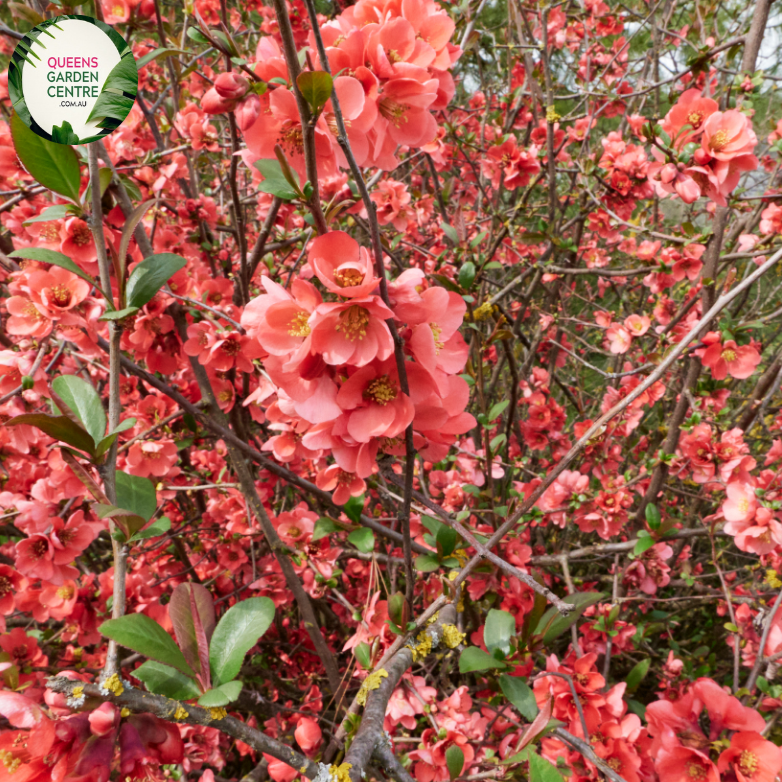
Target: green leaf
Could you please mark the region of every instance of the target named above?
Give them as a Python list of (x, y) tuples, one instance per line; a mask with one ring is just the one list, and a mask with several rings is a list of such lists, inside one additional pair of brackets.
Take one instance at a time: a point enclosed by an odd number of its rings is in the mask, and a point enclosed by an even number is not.
[(528, 756), (529, 762), (529, 782), (563, 782), (563, 777), (554, 765), (534, 751), (530, 748)]
[(95, 452), (95, 458), (99, 459), (110, 449), (114, 442), (118, 437), (120, 433), (133, 427), (137, 420), (131, 417), (121, 422), (114, 431), (110, 433), (99, 442)]
[(87, 453), (93, 455), (95, 451), (95, 445), (93, 439), (89, 433), (66, 416), (54, 416), (42, 413), (32, 413), (17, 416), (5, 422), (4, 426), (26, 425), (36, 427), (55, 439)]
[(23, 166), (42, 186), (78, 203), (81, 182), (79, 160), (77, 154), (71, 147), (49, 141), (37, 135), (24, 123), (16, 112), (11, 116), (10, 124), (14, 148)]
[(76, 415), (93, 439), (96, 446), (105, 438), (107, 421), (101, 398), (91, 383), (74, 375), (61, 375), (52, 381), (52, 387), (55, 392)]
[(99, 287), (93, 277), (87, 274), (68, 257), (61, 253), (46, 248), (30, 247), (15, 250), (9, 253), (9, 257), (29, 259), (56, 266), (67, 270), (79, 277), (98, 289), (107, 301), (112, 301)]
[(182, 653), (167, 632), (155, 621), (140, 612), (105, 621), (99, 628), (101, 634), (115, 641), (119, 644), (144, 656), (173, 667), (191, 677), (195, 675), (187, 663)]
[(150, 301), (170, 278), (186, 265), (185, 259), (177, 255), (169, 253), (161, 253), (149, 257), (136, 266), (131, 273), (127, 285), (127, 306), (140, 308)]
[(493, 438), (490, 443), (490, 448), (492, 452), (496, 453), (499, 447), (504, 444), (507, 438), (505, 434), (503, 433)]
[(645, 713), (646, 707), (641, 703), (633, 699), (628, 699), (627, 701), (628, 709), (635, 714), (642, 720), (645, 720)]
[(354, 649), (354, 655), (363, 668), (369, 670), (371, 667), (371, 651), (369, 645), (365, 642), (360, 642)]
[(460, 286), (466, 290), (470, 289), (474, 281), (476, 274), (476, 269), (474, 263), (470, 261), (466, 261), (461, 267), (458, 274), (458, 281)]
[(652, 537), (648, 536), (640, 536), (637, 541), (633, 550), (633, 555), (637, 556), (641, 554), (655, 545), (655, 541)]
[(566, 616), (561, 615), (556, 608), (549, 609), (542, 617), (535, 631), (536, 634), (543, 634), (543, 644), (549, 644), (560, 635), (568, 630), (576, 622), (587, 607), (598, 602), (606, 597), (606, 593), (584, 592), (579, 592), (562, 598), (564, 602), (577, 607)]
[(537, 715), (539, 710), (532, 690), (521, 678), (508, 675), (509, 674), (502, 674), (499, 679), (501, 688), (504, 695), (519, 712), (523, 716), (531, 723)]
[(655, 531), (659, 529), (661, 525), (661, 518), (659, 510), (655, 504), (649, 503), (645, 509), (645, 517), (650, 529)]
[(187, 35), (189, 38), (197, 43), (203, 44), (210, 45), (210, 41), (206, 38), (202, 32), (196, 28), (190, 26), (187, 30)]
[(47, 222), (65, 218), (69, 213), (69, 205), (63, 204), (58, 204), (60, 205), (51, 206), (47, 208), (37, 216), (29, 219), (23, 222), (24, 226), (39, 222)]
[(635, 665), (628, 674), (625, 680), (627, 684), (627, 692), (630, 693), (635, 692), (647, 673), (651, 663), (651, 658), (646, 658)]
[(238, 675), (246, 654), (266, 631), (273, 620), (275, 609), (274, 604), (270, 599), (257, 597), (245, 600), (234, 605), (225, 613), (216, 626), (210, 645), (210, 666), (214, 683), (221, 684), (230, 681)]
[(510, 400), (504, 400), (497, 403), (492, 406), (487, 416), (488, 421), (493, 421), (501, 415), (510, 404)]
[(108, 311), (98, 318), (99, 321), (115, 321), (122, 320), (139, 311), (139, 307), (127, 307), (121, 310), (114, 310)]
[(129, 474), (121, 471), (116, 471), (116, 486), (117, 506), (138, 515), (146, 521), (150, 520), (156, 511), (157, 505), (156, 491), (153, 482), (146, 478)]
[(238, 54), (236, 47), (231, 38), (223, 32), (214, 28), (209, 31), (212, 38), (218, 42), (224, 51), (233, 56), (237, 56)]
[(148, 520), (125, 509), (112, 505), (107, 505), (100, 503), (96, 503), (94, 507), (100, 519), (110, 518), (117, 524), (124, 535), (124, 540), (130, 539), (139, 530), (146, 525)]
[(184, 701), (199, 697), (200, 690), (195, 680), (181, 673), (174, 668), (163, 664), (150, 660), (131, 672), (133, 676), (143, 682), (149, 692), (171, 698), (180, 701)]
[[(110, 168), (105, 167), (99, 169), (98, 180), (99, 178), (99, 190), (102, 199), (111, 182), (113, 177), (112, 172)], [(90, 183), (85, 190), (82, 199), (82, 203), (87, 204), (91, 204), (91, 195), (92, 189)]]
[(451, 782), (459, 777), (464, 767), (464, 754), (457, 744), (452, 744), (445, 752), (446, 765), (448, 770)]
[(130, 241), (136, 228), (148, 211), (155, 203), (154, 199), (150, 199), (137, 207), (127, 219), (123, 228), (119, 247), (118, 256), (121, 270), (126, 269), (125, 260)]
[(361, 515), (363, 511), (365, 500), (364, 494), (357, 497), (352, 497), (344, 504), (343, 509), (348, 518), (355, 523), (359, 523)]
[(491, 609), (488, 613), (484, 631), (484, 642), (492, 656), (497, 657), (498, 651), (503, 659), (511, 653), (511, 645), (510, 641), (515, 635), (515, 620), (511, 614), (503, 610)]
[(361, 529), (355, 530), (348, 535), (348, 541), (358, 549), (361, 553), (370, 553), (374, 550), (375, 542), (375, 537), (373, 531), (370, 529), (361, 527)]
[[(156, 59), (164, 59), (179, 54), (186, 54), (187, 52), (181, 49), (170, 49), (162, 47), (150, 52), (138, 59), (136, 63), (137, 70), (140, 70), (151, 62)], [(192, 28), (188, 28), (188, 35), (189, 33)]]
[(416, 557), (414, 564), (416, 570), (420, 572), (432, 572), (437, 570), (441, 567), (439, 561), (434, 554), (424, 554)]
[(324, 71), (303, 71), (297, 78), (297, 84), (302, 95), (309, 105), (314, 116), (317, 117), (331, 96), (333, 85), (333, 80), (331, 76)]
[(453, 552), (458, 541), (458, 534), (454, 529), (445, 525), (441, 525), (436, 534), (436, 543), (438, 555), (441, 559), (450, 556)]
[(260, 171), (264, 178), (263, 182), (259, 184), (258, 189), (262, 192), (270, 194), (284, 201), (289, 201), (302, 196), (301, 191), (294, 188), (284, 176), (279, 160), (275, 159), (265, 159), (255, 161), (254, 166)]
[(132, 539), (135, 540), (147, 539), (160, 536), (171, 530), (171, 521), (168, 517), (163, 516), (144, 528), (133, 534)]
[(466, 647), (460, 655), (459, 664), (459, 669), (460, 673), (465, 673), (495, 669), (499, 668), (503, 669), (506, 667), (504, 663), (494, 659), (490, 654), (477, 647)]
[(142, 194), (138, 185), (135, 180), (134, 180), (125, 174), (120, 173), (118, 176), (120, 180), (124, 185), (131, 199), (136, 201), (140, 201), (142, 197)]
[(322, 517), (316, 522), (311, 539), (313, 543), (333, 533), (342, 531), (345, 529), (332, 519), (327, 517)]
[(458, 293), (460, 292), (460, 288), (451, 280), (446, 276), (442, 274), (433, 274), (432, 277), (443, 287), (447, 290)]
[(206, 708), (222, 707), (238, 699), (240, 693), (243, 687), (242, 682), (237, 680), (230, 681), (218, 687), (212, 689), (203, 694), (198, 700), (198, 704)]
[[(440, 225), (441, 229), (454, 245), (459, 245), (459, 237), (457, 232), (455, 228), (446, 222), (442, 222)], [(473, 267), (474, 270), (474, 264)]]

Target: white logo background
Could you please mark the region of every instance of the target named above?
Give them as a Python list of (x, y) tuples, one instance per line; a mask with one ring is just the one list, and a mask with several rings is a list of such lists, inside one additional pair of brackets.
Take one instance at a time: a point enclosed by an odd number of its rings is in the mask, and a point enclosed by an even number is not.
[[(51, 25), (47, 29), (54, 37), (42, 33), (38, 39), (43, 45), (34, 42), (32, 49), (41, 60), (28, 55), (28, 59), (36, 64), (34, 69), (27, 62), (22, 69), (22, 86), (26, 105), (33, 118), (44, 131), (50, 134), (54, 125), (61, 126), (64, 121), (68, 121), (79, 138), (87, 138), (103, 132), (96, 122), (86, 123), (97, 97), (50, 97), (48, 91), (51, 86), (74, 86), (63, 82), (50, 82), (47, 74), (67, 70), (98, 71), (98, 95), (110, 72), (120, 61), (120, 55), (111, 39), (97, 25), (77, 19), (67, 19), (57, 22), (62, 31)], [(68, 57), (98, 57), (98, 68), (49, 68), (48, 61), (52, 56), (60, 59)], [(62, 106), (63, 101), (77, 104), (85, 102), (87, 106)], [(51, 91), (56, 95), (56, 89)]]

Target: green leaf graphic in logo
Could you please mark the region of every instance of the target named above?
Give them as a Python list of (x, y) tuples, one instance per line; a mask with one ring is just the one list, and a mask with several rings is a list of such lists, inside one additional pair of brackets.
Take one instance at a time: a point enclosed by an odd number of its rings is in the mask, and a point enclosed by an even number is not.
[(71, 125), (68, 121), (64, 121), (61, 126), (53, 126), (52, 131), (52, 139), (55, 143), (71, 145), (79, 144), (80, 143), (78, 135), (74, 133)]
[(132, 108), (137, 91), (138, 77), (136, 64), (132, 52), (128, 52), (112, 70), (106, 80), (99, 96), (89, 116), (89, 121), (94, 121), (100, 119), (99, 126), (105, 128), (111, 124), (102, 122), (106, 119), (124, 120)]

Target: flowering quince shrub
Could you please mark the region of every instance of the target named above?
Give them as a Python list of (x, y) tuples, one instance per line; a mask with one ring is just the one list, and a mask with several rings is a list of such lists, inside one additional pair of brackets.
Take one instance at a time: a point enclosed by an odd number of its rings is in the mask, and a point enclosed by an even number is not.
[[(767, 0), (751, 4), (541, 3), (414, 0), (98, 1), (88, 6), (3, 4), (0, 20), (0, 782), (196, 781), (443, 782), (496, 779), (548, 782), (779, 782), (782, 774), (782, 350), (778, 325), (782, 304), (782, 121), (776, 96), (778, 10)], [(139, 67), (139, 98), (124, 123), (101, 142), (79, 147), (52, 144), (34, 135), (14, 113), (7, 90), (12, 50), (34, 23), (91, 7), (131, 44)]]

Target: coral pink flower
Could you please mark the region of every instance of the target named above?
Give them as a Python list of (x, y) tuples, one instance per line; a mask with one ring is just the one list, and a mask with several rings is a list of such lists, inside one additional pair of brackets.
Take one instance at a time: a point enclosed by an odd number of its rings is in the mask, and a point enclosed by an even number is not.
[(395, 360), (391, 358), (385, 362), (369, 364), (356, 371), (341, 387), (337, 395), (337, 402), (343, 410), (348, 411), (347, 424), (347, 432), (358, 442), (368, 442), (374, 437), (386, 437), (393, 438), (399, 436), (412, 421), (415, 410), (409, 397), (400, 391), (396, 371)]
[(146, 440), (136, 442), (130, 447), (127, 457), (127, 464), (129, 472), (134, 475), (142, 477), (160, 477), (168, 475), (178, 460), (178, 453), (176, 444), (170, 440), (151, 441)]
[(421, 68), (403, 63), (397, 63), (394, 69), (396, 75), (383, 84), (380, 90), (378, 106), (380, 115), (376, 126), (380, 144), (388, 136), (397, 144), (416, 146), (430, 142), (437, 136), (437, 124), (431, 113), (426, 109), (436, 100), (439, 83), (434, 79), (419, 81)]
[(264, 758), (268, 761), (267, 770), (270, 778), (275, 782), (292, 782), (299, 774), (298, 770), (277, 759), (265, 754)]
[(19, 591), (23, 581), (22, 577), (18, 572), (8, 565), (0, 565), (0, 614), (8, 616), (14, 609), (14, 600), (15, 596)]
[(651, 321), (647, 316), (634, 314), (627, 317), (624, 322), (625, 329), (634, 337), (639, 337), (644, 335), (649, 329), (651, 325)]
[(381, 181), (371, 195), (372, 200), (376, 203), (378, 220), (381, 225), (392, 224), (398, 231), (402, 232), (406, 231), (410, 218), (416, 214), (410, 206), (412, 197), (407, 187), (403, 182), (388, 179)]
[(322, 740), (322, 732), (317, 723), (314, 719), (307, 717), (303, 717), (299, 722), (294, 733), (295, 738), (302, 751), (309, 756), (318, 748)]
[(723, 773), (731, 769), (735, 774), (738, 782), (773, 782), (782, 768), (782, 753), (777, 746), (763, 738), (759, 733), (744, 731), (732, 734), (730, 748), (721, 753), (718, 762), (718, 769)]
[(311, 283), (301, 280), (294, 280), (290, 293), (281, 286), (267, 277), (263, 277), (261, 282), (267, 292), (251, 300), (244, 309), (241, 318), (241, 323), (251, 337), (255, 338), (265, 350), (276, 356), (286, 356), (298, 351), (309, 351), (311, 328), (309, 321), (311, 315), (322, 301), (322, 297)]
[(360, 368), (375, 359), (384, 360), (392, 354), (394, 349), (392, 336), (385, 321), (393, 318), (393, 314), (378, 297), (367, 297), (344, 303), (325, 303), (318, 306), (309, 321), (312, 332), (312, 351), (321, 355), (327, 364), (335, 365), (350, 364)]
[(76, 511), (70, 517), (64, 525), (59, 519), (55, 519), (54, 529), (50, 537), (55, 549), (53, 557), (54, 563), (58, 565), (69, 564), (88, 547), (95, 538), (97, 533), (93, 525), (86, 523), (83, 511)]
[(68, 319), (69, 311), (81, 304), (91, 291), (89, 283), (64, 269), (54, 266), (48, 272), (33, 272), (28, 279), (31, 297), (36, 306), (45, 317), (58, 320), (66, 324), (81, 321), (80, 317)]
[(78, 575), (78, 571), (74, 568), (56, 564), (54, 558), (56, 551), (52, 542), (47, 536), (40, 534), (34, 534), (16, 544), (16, 567), (19, 572), (31, 578), (39, 579), (56, 584), (61, 584), (68, 578), (72, 578)]
[(87, 272), (97, 275), (97, 252), (90, 229), (86, 222), (76, 217), (66, 219), (63, 229), (63, 239), (59, 251), (68, 256)]
[(296, 547), (304, 546), (310, 539), (318, 518), (317, 514), (307, 510), (306, 505), (302, 503), (293, 510), (280, 513), (274, 521), (279, 535), (287, 544)]
[(753, 516), (757, 506), (757, 502), (754, 488), (752, 486), (736, 482), (728, 483), (727, 490), (727, 499), (722, 506), (722, 511), (725, 518), (728, 522), (744, 522), (750, 520)]
[[(284, 150), (290, 164), (305, 182), (306, 178), (304, 155), (303, 132), (295, 98), (292, 92), (285, 87), (279, 87), (261, 98), (262, 109), (257, 121), (243, 133), (248, 149), (255, 158), (275, 158), (274, 146), (280, 144)], [(315, 125), (315, 148), (319, 175), (330, 176), (337, 173), (337, 145), (321, 116)]]
[(606, 337), (610, 352), (616, 354), (622, 354), (628, 351), (631, 345), (632, 339), (631, 333), (623, 325), (613, 324), (606, 330)]
[(40, 310), (31, 300), (24, 296), (12, 296), (6, 300), (6, 306), (9, 316), (5, 324), (8, 333), (12, 335), (33, 337), (39, 339), (48, 335), (52, 329), (52, 321), (43, 315)]
[(316, 479), (316, 485), (323, 491), (333, 491), (333, 499), (335, 503), (341, 505), (347, 502), (351, 496), (360, 496), (366, 489), (365, 481), (352, 473), (346, 472), (336, 464), (328, 467), (318, 473)]
[(429, 371), (441, 370), (447, 374), (456, 374), (462, 370), (467, 360), (468, 347), (458, 330), (463, 322), (466, 304), (460, 295), (438, 286), (429, 288), (423, 292), (417, 302), (400, 302), (395, 307), (396, 315), (413, 327), (409, 342), (412, 351), (417, 361)]
[(751, 522), (727, 522), (724, 528), (725, 532), (735, 536), (734, 541), (736, 545), (740, 550), (754, 553), (761, 556), (770, 553), (782, 544), (782, 524), (775, 517), (772, 511), (764, 507), (758, 507)]
[(689, 747), (679, 746), (670, 751), (660, 755), (654, 764), (659, 776), (667, 782), (708, 782), (720, 782), (720, 777), (716, 766), (709, 760), (708, 756), (697, 750)]
[(104, 21), (108, 24), (113, 25), (127, 22), (130, 17), (131, 4), (126, 0), (101, 0), (101, 4), (103, 11)]
[(183, 345), (183, 350), (187, 355), (198, 357), (200, 363), (204, 364), (208, 362), (209, 351), (216, 341), (215, 332), (215, 327), (210, 321), (202, 321), (198, 323), (189, 325), (187, 329), (188, 340)]
[(62, 585), (46, 584), (40, 592), (39, 602), (46, 610), (51, 618), (60, 621), (70, 616), (73, 612), (79, 597), (79, 588), (74, 580), (65, 580)]
[(662, 128), (675, 142), (675, 146), (679, 148), (696, 139), (703, 133), (705, 121), (712, 115), (718, 112), (719, 106), (717, 102), (711, 98), (701, 97), (701, 91), (697, 89), (690, 89), (682, 93), (675, 105), (671, 108), (661, 123)]
[(215, 341), (209, 349), (206, 361), (199, 358), (202, 364), (209, 366), (211, 370), (222, 372), (235, 368), (241, 372), (254, 373), (252, 359), (265, 355), (255, 341), (236, 331), (219, 331), (215, 336)]
[(738, 346), (734, 340), (729, 340), (724, 343), (714, 342), (704, 351), (701, 359), (703, 364), (711, 369), (712, 376), (716, 380), (722, 380), (728, 375), (734, 378), (743, 379), (750, 377), (754, 372), (761, 360), (761, 356), (755, 348), (750, 345)]
[(532, 176), (538, 175), (540, 168), (540, 164), (537, 157), (538, 148), (534, 145), (528, 150), (518, 148), (515, 138), (510, 137), (501, 144), (489, 148), (486, 157), (482, 162), (482, 167), (484, 175), (491, 178), (492, 187), (499, 189), (501, 183), (509, 190), (528, 185)]
[(329, 291), (347, 298), (364, 298), (371, 294), (379, 282), (379, 278), (375, 276), (372, 261), (366, 248), (360, 247), (356, 241), (343, 231), (333, 231), (319, 237), (312, 242), (309, 252), (309, 261), (318, 278)]
[(703, 150), (718, 160), (728, 162), (740, 156), (751, 155), (757, 143), (757, 138), (752, 128), (751, 122), (746, 115), (736, 110), (730, 110), (725, 112), (717, 112), (709, 116), (704, 123), (703, 127), (702, 146)]

